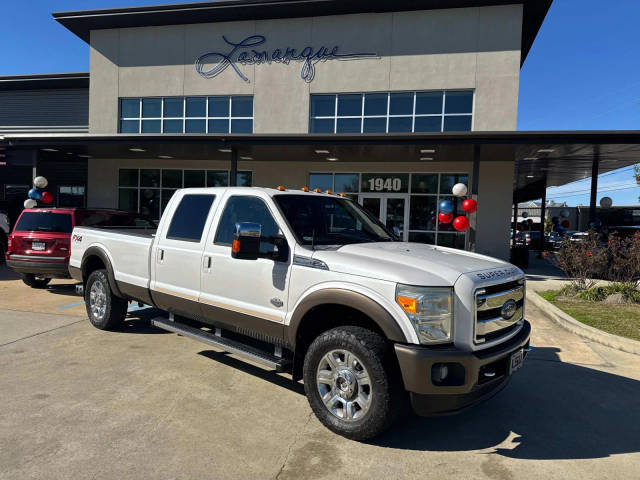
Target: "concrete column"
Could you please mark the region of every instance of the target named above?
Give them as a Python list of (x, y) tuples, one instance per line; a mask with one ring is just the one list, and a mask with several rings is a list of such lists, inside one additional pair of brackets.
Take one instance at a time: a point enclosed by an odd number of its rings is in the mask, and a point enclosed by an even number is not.
[(542, 254), (544, 250), (544, 242), (546, 207), (546, 192), (547, 180), (545, 175), (544, 182), (544, 186), (542, 194), (540, 216), (540, 242), (538, 252), (538, 258), (542, 258)]
[(590, 203), (589, 220), (591, 221), (595, 220), (596, 216), (596, 203), (598, 180), (599, 164), (600, 146), (595, 144), (594, 149), (594, 154), (592, 164), (591, 188), (590, 199)]
[[(478, 198), (479, 173), (480, 169), (480, 145), (474, 145), (473, 154), (473, 166), (470, 190), (471, 197), (477, 202)], [(473, 214), (470, 218), (469, 245), (469, 251), (476, 251), (477, 221), (476, 222), (477, 215)]]

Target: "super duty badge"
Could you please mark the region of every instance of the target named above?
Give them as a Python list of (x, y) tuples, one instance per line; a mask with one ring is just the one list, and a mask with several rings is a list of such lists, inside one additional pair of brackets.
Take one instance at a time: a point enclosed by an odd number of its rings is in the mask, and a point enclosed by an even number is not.
[(483, 272), (476, 273), (477, 277), (483, 280), (487, 280), (509, 276), (517, 274), (520, 271), (516, 268), (506, 268), (504, 269), (500, 269)]

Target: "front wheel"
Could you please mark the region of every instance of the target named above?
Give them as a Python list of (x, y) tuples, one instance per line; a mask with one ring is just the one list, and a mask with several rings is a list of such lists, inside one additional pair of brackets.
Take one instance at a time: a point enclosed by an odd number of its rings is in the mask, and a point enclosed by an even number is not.
[(305, 391), (314, 413), (327, 428), (345, 437), (355, 440), (365, 440), (377, 436), (388, 428), (395, 420), (400, 406), (402, 393), (394, 367), (395, 363), (392, 357), (392, 350), (382, 337), (374, 332), (360, 327), (348, 326), (333, 329), (323, 333), (311, 344), (305, 357), (303, 371)]
[(115, 295), (111, 290), (106, 270), (95, 270), (90, 274), (85, 287), (85, 303), (88, 316), (92, 325), (101, 330), (111, 330), (116, 328), (121, 325), (126, 316), (128, 305), (128, 301)]
[(51, 278), (36, 277), (34, 274), (24, 274), (22, 277), (23, 282), (27, 285), (33, 288), (43, 288), (47, 286), (50, 282)]

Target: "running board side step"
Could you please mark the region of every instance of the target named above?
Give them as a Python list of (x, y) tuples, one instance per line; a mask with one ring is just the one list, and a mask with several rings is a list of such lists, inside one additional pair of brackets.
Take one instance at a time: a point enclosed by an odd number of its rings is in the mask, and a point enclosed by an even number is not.
[[(162, 329), (188, 337), (194, 340), (202, 342), (224, 350), (230, 353), (237, 354), (250, 360), (256, 362), (280, 372), (288, 371), (291, 362), (289, 359), (269, 353), (265, 351), (232, 339), (226, 338), (219, 335), (219, 330), (215, 334), (192, 327), (188, 325), (173, 321), (165, 317), (156, 317), (151, 320), (152, 325)], [(280, 350), (276, 346), (276, 351)]]

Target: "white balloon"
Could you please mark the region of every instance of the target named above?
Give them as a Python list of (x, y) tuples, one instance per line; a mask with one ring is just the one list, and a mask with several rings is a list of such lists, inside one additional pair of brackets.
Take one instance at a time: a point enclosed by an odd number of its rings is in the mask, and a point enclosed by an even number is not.
[(565, 218), (569, 217), (570, 213), (567, 209), (564, 209), (559, 212), (560, 217)]
[(453, 186), (452, 191), (453, 195), (457, 197), (462, 197), (466, 195), (467, 193), (467, 186), (462, 183), (458, 183)]
[(603, 208), (609, 208), (611, 207), (613, 202), (611, 198), (609, 197), (602, 197), (600, 201), (600, 206)]
[(45, 177), (41, 176), (37, 176), (39, 177), (35, 177), (34, 182), (33, 182), (35, 187), (41, 189), (42, 189), (46, 188), (48, 184), (48, 180)]
[(37, 204), (37, 202), (35, 200), (31, 199), (27, 199), (24, 203), (24, 208), (29, 208), (27, 209), (34, 208)]

